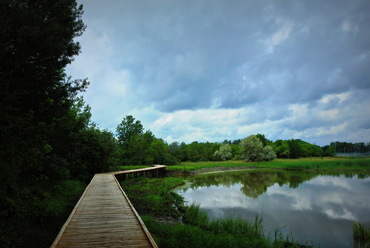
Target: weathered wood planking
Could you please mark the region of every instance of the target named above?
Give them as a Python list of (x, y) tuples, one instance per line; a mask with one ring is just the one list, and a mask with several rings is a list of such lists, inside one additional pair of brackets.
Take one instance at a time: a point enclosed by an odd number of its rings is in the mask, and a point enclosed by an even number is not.
[(108, 174), (96, 174), (88, 186), (66, 222), (59, 233), (51, 247), (140, 247), (157, 247), (153, 239), (139, 216), (119, 184), (113, 173)]

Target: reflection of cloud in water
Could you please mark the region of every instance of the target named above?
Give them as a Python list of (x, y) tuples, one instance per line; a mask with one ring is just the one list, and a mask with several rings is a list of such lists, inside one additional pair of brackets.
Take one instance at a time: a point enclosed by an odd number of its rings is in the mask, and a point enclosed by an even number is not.
[(303, 193), (298, 190), (289, 188), (290, 187), (284, 186), (280, 187), (276, 184), (268, 190), (267, 195), (272, 196), (276, 195), (280, 195), (285, 196), (285, 197), (290, 199), (291, 205), (292, 208), (296, 210), (311, 210), (312, 208), (311, 204), (312, 200), (310, 196), (306, 195), (302, 195), (302, 194)]
[(195, 189), (189, 189), (185, 192), (180, 192), (180, 194), (184, 196), (186, 202), (194, 202), (198, 204), (203, 208), (228, 208), (228, 207), (232, 208), (236, 207), (251, 208), (256, 208), (257, 204), (249, 200), (244, 196), (240, 190), (240, 184), (235, 184), (227, 188), (219, 187), (215, 186), (207, 187), (202, 187)]
[(339, 212), (339, 213), (333, 209), (326, 209), (324, 212), (327, 216), (333, 219), (345, 219), (353, 221), (353, 220), (357, 220), (355, 216), (350, 212), (346, 209), (341, 209), (344, 210)]
[(350, 181), (346, 180), (343, 180), (342, 178), (326, 176), (321, 176), (313, 179), (306, 183), (313, 185), (329, 186), (332, 185), (343, 188), (347, 189), (351, 189)]
[[(370, 218), (370, 199), (369, 195), (370, 185), (369, 178), (362, 180), (355, 178), (318, 176), (308, 181), (300, 183), (297, 188), (290, 188), (288, 183), (281, 184), (274, 182), (264, 182), (267, 190), (254, 199), (242, 192), (243, 182), (238, 181), (227, 188), (220, 186), (199, 187), (195, 189), (189, 189), (181, 193), (189, 203), (194, 202), (199, 204), (203, 208), (207, 209), (212, 216), (220, 217), (231, 215), (252, 218), (257, 214), (263, 216), (265, 228), (273, 232), (276, 227), (285, 227), (286, 233), (293, 232), (293, 237), (302, 241), (313, 239), (324, 247), (346, 247), (351, 246), (352, 238), (352, 221), (368, 222)], [(254, 184), (249, 184), (248, 192), (257, 192), (250, 186)], [(266, 180), (275, 179), (271, 176), (265, 176)], [(336, 240), (329, 242), (330, 238)], [(260, 187), (256, 185), (258, 192)]]
[(272, 208), (281, 209), (291, 209), (301, 211), (319, 211), (331, 218), (346, 219), (356, 221), (361, 221), (361, 211), (354, 212), (350, 209), (362, 209), (370, 205), (370, 200), (368, 196), (368, 190), (362, 191), (365, 189), (361, 186), (361, 182), (367, 182), (353, 178), (342, 178), (336, 177), (318, 176), (310, 181), (302, 183), (298, 188), (292, 189), (286, 185), (280, 186), (276, 183), (269, 187), (266, 193), (263, 194), (256, 200), (246, 197), (241, 191), (242, 183), (237, 183), (230, 185), (226, 188), (217, 186), (199, 187), (196, 189), (188, 189), (179, 193), (184, 196), (186, 201), (198, 203), (202, 208), (244, 208), (253, 209), (256, 211), (265, 211)]

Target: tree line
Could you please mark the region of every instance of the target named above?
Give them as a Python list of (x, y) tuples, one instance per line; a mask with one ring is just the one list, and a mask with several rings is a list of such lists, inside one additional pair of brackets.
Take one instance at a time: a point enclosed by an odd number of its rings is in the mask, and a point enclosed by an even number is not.
[(362, 142), (354, 143), (343, 142), (335, 141), (337, 142), (332, 142), (331, 141), (330, 146), (335, 147), (336, 152), (339, 153), (370, 153), (370, 142), (366, 143)]
[(117, 148), (118, 152), (115, 160), (121, 165), (152, 164), (159, 164), (170, 165), (185, 162), (211, 161), (234, 160), (259, 161), (268, 161), (276, 158), (288, 158), (292, 159), (310, 157), (334, 157), (339, 152), (368, 152), (370, 147), (370, 142), (366, 145), (362, 143), (332, 142), (330, 145), (320, 146), (298, 139), (281, 140), (272, 141), (268, 139), (262, 134), (251, 135), (243, 139), (232, 140), (225, 140), (222, 142), (202, 142), (194, 141), (190, 143), (181, 142), (176, 142), (168, 143), (161, 139), (156, 138), (149, 130), (145, 131), (140, 121), (129, 115), (124, 118), (121, 124), (117, 127), (116, 136), (118, 144)]

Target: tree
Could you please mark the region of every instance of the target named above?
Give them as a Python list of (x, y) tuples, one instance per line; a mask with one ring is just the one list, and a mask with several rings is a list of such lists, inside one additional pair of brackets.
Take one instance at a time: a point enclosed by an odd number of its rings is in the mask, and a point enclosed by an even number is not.
[(323, 149), (323, 156), (335, 157), (336, 153), (335, 147), (336, 146), (332, 145), (327, 146), (329, 145), (325, 146), (321, 149)]
[(119, 144), (124, 146), (129, 143), (131, 139), (136, 136), (140, 136), (143, 134), (144, 130), (143, 126), (139, 120), (134, 121), (136, 120), (135, 119), (132, 115), (127, 115), (118, 126), (116, 130)]
[(273, 142), (269, 140), (264, 136), (266, 135), (260, 134), (256, 134), (256, 135), (260, 140), (263, 144), (263, 146), (272, 145)]
[(277, 157), (276, 154), (273, 149), (270, 145), (268, 145), (264, 147), (263, 150), (264, 157), (263, 158), (264, 161), (270, 161), (276, 158)]
[(292, 139), (287, 141), (289, 146), (290, 154), (290, 158), (297, 158), (302, 157), (303, 154), (302, 147), (300, 144), (301, 140), (297, 139)]
[(217, 150), (214, 154), (215, 156), (219, 156), (222, 160), (228, 160), (232, 158), (232, 156), (233, 156), (231, 147), (229, 143), (225, 143), (220, 146), (219, 150)]
[(150, 147), (150, 153), (154, 164), (170, 165), (174, 165), (179, 163), (178, 162), (170, 153), (168, 144), (162, 139), (157, 139), (155, 138)]
[(251, 135), (246, 138), (242, 140), (240, 144), (242, 148), (242, 153), (244, 157), (244, 160), (253, 162), (268, 161), (273, 159), (277, 156), (276, 155), (271, 146), (265, 146), (264, 148), (262, 141), (256, 136), (258, 135)]
[(278, 140), (274, 142), (274, 150), (276, 153), (277, 157), (282, 158), (289, 158), (290, 156), (290, 150), (288, 142), (284, 140)]
[[(80, 44), (74, 40), (86, 29), (81, 19), (82, 12), (82, 6), (78, 6), (74, 0), (60, 0), (56, 1), (36, 0), (5, 0), (0, 2), (0, 158), (2, 169), (0, 176), (0, 218), (2, 223), (7, 223), (0, 225), (0, 247), (6, 247), (10, 245), (17, 247), (45, 246), (44, 242), (49, 243), (48, 238), (33, 236), (33, 231), (43, 227), (48, 219), (44, 214), (45, 206), (44, 202), (53, 186), (70, 177), (69, 165), (73, 163), (66, 154), (69, 150), (74, 149), (74, 144), (68, 141), (73, 141), (74, 136), (82, 127), (74, 118), (71, 108), (76, 99), (77, 94), (87, 88), (88, 80), (71, 80), (64, 72), (65, 68), (80, 51)], [(69, 132), (73, 129), (73, 134)]]
[(116, 131), (117, 135), (118, 143), (121, 150), (120, 154), (121, 160), (121, 164), (126, 165), (132, 165), (151, 164), (154, 158), (150, 157), (150, 152), (149, 148), (155, 137), (148, 129), (145, 133), (143, 126), (139, 120), (135, 120), (134, 116), (128, 115), (122, 121), (117, 127)]

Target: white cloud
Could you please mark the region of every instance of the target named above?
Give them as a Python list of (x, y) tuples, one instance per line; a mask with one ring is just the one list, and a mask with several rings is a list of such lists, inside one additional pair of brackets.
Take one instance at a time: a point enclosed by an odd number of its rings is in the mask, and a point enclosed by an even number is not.
[(343, 92), (345, 93), (335, 94), (331, 94), (325, 95), (321, 98), (320, 103), (326, 104), (329, 103), (334, 100), (339, 100), (339, 103), (341, 103), (345, 101), (351, 96), (351, 92)]
[(356, 25), (353, 24), (350, 19), (346, 18), (348, 19), (345, 19), (342, 23), (341, 27), (343, 31), (348, 32), (357, 32), (357, 28)]
[(361, 18), (368, 14), (361, 8), (362, 0), (351, 5), (351, 16), (345, 15), (347, 11), (342, 4), (333, 4), (332, 8), (324, 10), (310, 2), (294, 4), (290, 1), (282, 3), (268, 0), (265, 5), (257, 1), (241, 1), (235, 4), (220, 0), (211, 4), (206, 1), (190, 3), (183, 0), (154, 2), (145, 0), (141, 2), (124, 0), (112, 5), (98, 0), (82, 1), (85, 8), (84, 21), (88, 28), (80, 39), (82, 51), (66, 72), (76, 78), (89, 78), (92, 84), (84, 95), (86, 101), (92, 108), (93, 120), (103, 127), (113, 131), (125, 115), (132, 114), (157, 136), (170, 141), (218, 141), (238, 139), (254, 133), (262, 133), (272, 140), (296, 138), (323, 145), (336, 140), (355, 142), (370, 140), (369, 98), (370, 90), (368, 79), (369, 49), (364, 44), (370, 43), (370, 38)]
[(293, 25), (292, 21), (288, 20), (285, 20), (281, 18), (277, 18), (276, 22), (279, 27), (271, 36), (263, 40), (267, 48), (266, 49), (268, 53), (272, 53), (274, 51), (274, 47), (278, 46), (279, 45), (283, 42), (288, 39), (293, 29)]

